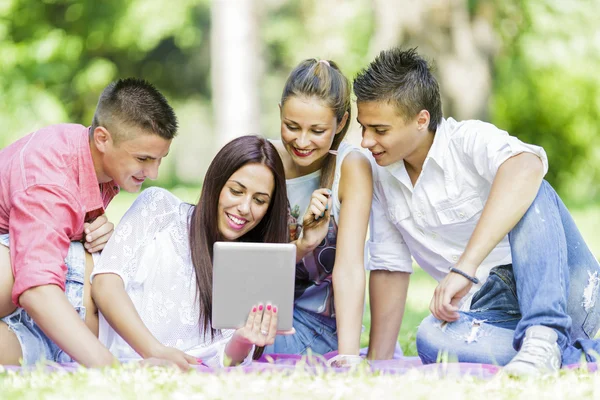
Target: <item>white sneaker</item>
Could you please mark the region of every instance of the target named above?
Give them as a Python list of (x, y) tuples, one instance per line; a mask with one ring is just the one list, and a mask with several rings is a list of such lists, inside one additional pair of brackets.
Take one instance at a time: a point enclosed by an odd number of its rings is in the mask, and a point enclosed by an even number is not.
[(561, 362), (561, 355), (560, 350), (557, 344), (557, 334), (553, 329), (540, 325), (529, 327), (526, 331), (526, 335), (521, 348), (517, 354), (503, 369), (503, 373), (511, 376), (522, 377), (538, 376), (556, 374), (560, 368)]

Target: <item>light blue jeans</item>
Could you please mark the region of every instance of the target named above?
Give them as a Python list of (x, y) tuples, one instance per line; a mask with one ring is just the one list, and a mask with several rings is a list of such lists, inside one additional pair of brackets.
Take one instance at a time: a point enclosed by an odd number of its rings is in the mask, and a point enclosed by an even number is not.
[(598, 298), (600, 282), (600, 265), (587, 246), (564, 204), (551, 186), (544, 180), (533, 203), (520, 221), (509, 234), (513, 265), (495, 267), (490, 273), (490, 277), (472, 299), (470, 312), (461, 312), (458, 321), (446, 323), (429, 316), (421, 324), (417, 333), (417, 349), (420, 357), (424, 363), (435, 363), (440, 352), (446, 352), (461, 362), (484, 363), (506, 365), (520, 348), (527, 328), (534, 325), (543, 325), (554, 329), (558, 335), (558, 344), (562, 353), (562, 364), (566, 365), (580, 362), (583, 353), (588, 361), (595, 361), (594, 353), (600, 354), (600, 341), (593, 339), (600, 326), (600, 302)]
[[(43, 359), (60, 363), (73, 362), (74, 360), (46, 336), (24, 309), (18, 307), (14, 312), (0, 320), (8, 325), (9, 329), (15, 333), (20, 343), (22, 351), (23, 365), (32, 365)], [(86, 309), (83, 304), (83, 297), (85, 270), (85, 251), (83, 245), (78, 242), (71, 242), (65, 262), (68, 268), (65, 289), (67, 298), (78, 313), (81, 319), (85, 321)], [(0, 235), (0, 244), (9, 247), (9, 234)]]
[(309, 349), (315, 354), (324, 354), (338, 349), (338, 344), (336, 322), (335, 318), (326, 317), (297, 307), (295, 307), (293, 317), (293, 326), (297, 332), (293, 335), (280, 335), (276, 336), (274, 344), (265, 348), (264, 354), (292, 354), (305, 355)]

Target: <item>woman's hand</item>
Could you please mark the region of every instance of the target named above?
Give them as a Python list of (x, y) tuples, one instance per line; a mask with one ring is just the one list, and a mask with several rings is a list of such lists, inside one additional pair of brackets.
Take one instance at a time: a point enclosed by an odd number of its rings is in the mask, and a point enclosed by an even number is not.
[(190, 365), (198, 365), (198, 362), (196, 358), (183, 352), (175, 348), (162, 345), (153, 351), (151, 356), (146, 359), (143, 365), (165, 365), (174, 364), (182, 370), (185, 371), (189, 370)]
[(276, 334), (294, 334), (296, 330), (292, 329), (288, 331), (277, 331), (278, 315), (278, 311), (276, 306), (269, 304), (265, 306), (261, 304), (252, 307), (247, 319), (246, 324), (241, 328), (237, 329), (225, 349), (226, 360), (226, 365), (238, 365), (247, 357), (253, 346), (262, 347), (273, 344)]
[(300, 247), (311, 250), (314, 250), (325, 237), (328, 230), (332, 205), (331, 190), (326, 188), (322, 188), (314, 191), (311, 197), (309, 205), (303, 219), (303, 228), (300, 236), (298, 240)]
[(277, 324), (278, 320), (277, 307), (270, 304), (264, 306), (261, 304), (252, 307), (248, 316), (246, 323), (243, 327), (236, 330), (233, 338), (241, 343), (263, 347), (274, 343), (274, 339), (277, 333)]

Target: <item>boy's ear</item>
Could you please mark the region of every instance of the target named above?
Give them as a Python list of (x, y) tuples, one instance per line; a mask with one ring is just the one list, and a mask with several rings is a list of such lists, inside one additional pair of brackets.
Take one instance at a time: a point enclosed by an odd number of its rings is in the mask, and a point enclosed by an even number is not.
[(105, 127), (99, 126), (94, 129), (93, 134), (93, 141), (95, 146), (101, 153), (105, 153), (107, 150), (107, 146), (112, 143), (112, 137), (109, 131)]
[(430, 118), (430, 113), (426, 110), (422, 110), (418, 113), (417, 120), (417, 126), (419, 130), (425, 129), (426, 130), (428, 129)]
[(336, 133), (336, 135), (342, 131), (348, 121), (349, 113), (346, 111), (341, 121), (338, 125)]

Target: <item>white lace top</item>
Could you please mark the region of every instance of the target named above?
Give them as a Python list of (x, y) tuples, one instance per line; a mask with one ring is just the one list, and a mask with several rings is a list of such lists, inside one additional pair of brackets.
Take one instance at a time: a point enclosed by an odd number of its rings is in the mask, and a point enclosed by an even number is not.
[[(154, 336), (164, 345), (177, 348), (189, 354), (201, 358), (208, 366), (222, 366), (225, 345), (233, 334), (233, 330), (224, 330), (211, 341), (209, 333), (205, 338), (203, 325), (200, 321), (196, 280), (189, 247), (189, 220), (194, 206), (183, 202), (168, 191), (154, 187), (143, 191), (123, 217), (95, 265), (91, 278), (99, 274), (112, 273), (119, 275), (123, 280), (125, 288), (142, 320)], [(100, 313), (99, 339), (120, 360), (141, 358), (115, 331)], [(244, 364), (251, 361), (251, 351)]]

